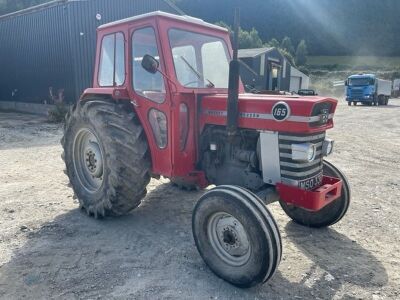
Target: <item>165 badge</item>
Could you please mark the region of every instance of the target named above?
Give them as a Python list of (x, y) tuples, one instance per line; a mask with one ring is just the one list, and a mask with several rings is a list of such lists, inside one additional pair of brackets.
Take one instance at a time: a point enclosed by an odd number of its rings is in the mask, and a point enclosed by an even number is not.
[(272, 110), (272, 114), (273, 118), (277, 121), (283, 121), (287, 119), (290, 115), (290, 109), (289, 105), (285, 102), (278, 102), (273, 106)]

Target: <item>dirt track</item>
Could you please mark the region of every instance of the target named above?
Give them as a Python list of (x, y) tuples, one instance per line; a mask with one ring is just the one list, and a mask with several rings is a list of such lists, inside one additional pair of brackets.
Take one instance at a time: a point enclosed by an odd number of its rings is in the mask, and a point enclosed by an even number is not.
[(152, 181), (145, 202), (130, 215), (117, 219), (93, 220), (84, 214), (73, 199), (64, 174), (59, 142), (61, 131), (58, 125), (48, 124), (38, 117), (11, 113), (0, 113), (0, 299), (69, 298), (207, 299), (400, 299), (400, 101), (393, 99), (388, 107), (348, 107), (342, 101), (336, 116), (336, 127), (327, 134), (336, 140), (336, 151), (331, 160), (347, 174), (352, 185), (352, 204), (346, 217), (339, 223), (328, 229), (316, 230), (300, 227), (289, 220), (276, 203), (270, 206), (279, 224), (283, 240), (283, 259), (274, 278), (265, 285), (245, 290), (238, 289), (218, 278), (206, 267), (195, 248), (191, 232), (191, 211), (201, 192), (182, 192), (171, 186), (168, 180)]

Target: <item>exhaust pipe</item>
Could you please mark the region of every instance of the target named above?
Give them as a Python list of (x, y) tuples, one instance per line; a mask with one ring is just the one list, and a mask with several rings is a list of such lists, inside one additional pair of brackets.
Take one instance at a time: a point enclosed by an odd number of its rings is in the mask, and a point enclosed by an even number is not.
[(239, 35), (240, 10), (237, 8), (235, 11), (234, 25), (233, 58), (230, 63), (229, 68), (229, 82), (228, 89), (227, 112), (227, 132), (229, 140), (232, 140), (236, 134), (238, 125), (238, 105), (239, 83), (239, 71), (240, 65), (238, 59)]

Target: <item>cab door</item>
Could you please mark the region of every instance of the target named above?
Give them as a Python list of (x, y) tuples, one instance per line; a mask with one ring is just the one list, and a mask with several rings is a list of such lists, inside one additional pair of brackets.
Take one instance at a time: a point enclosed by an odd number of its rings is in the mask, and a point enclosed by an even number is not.
[(147, 22), (136, 26), (130, 30), (130, 49), (128, 52), (130, 56), (131, 66), (130, 75), (131, 81), (130, 96), (146, 134), (151, 152), (153, 173), (166, 176), (171, 176), (172, 169), (171, 150), (172, 146), (171, 131), (171, 97), (167, 83), (160, 72), (153, 74), (146, 71), (141, 64), (143, 57), (147, 54), (152, 56), (159, 61), (161, 70), (165, 70), (165, 66), (161, 52), (160, 41), (157, 30), (154, 22)]

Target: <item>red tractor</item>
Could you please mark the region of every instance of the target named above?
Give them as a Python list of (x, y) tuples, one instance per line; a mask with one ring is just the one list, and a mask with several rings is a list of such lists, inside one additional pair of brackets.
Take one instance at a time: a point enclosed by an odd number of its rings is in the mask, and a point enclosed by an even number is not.
[(314, 227), (325, 227), (338, 222), (347, 211), (350, 200), (349, 184), (341, 171), (323, 159), (333, 151), (333, 141), (326, 138), (325, 131), (333, 127), (333, 117), (337, 104), (336, 100), (317, 96), (312, 97), (246, 94), (239, 78), (239, 65), (236, 46), (232, 51), (228, 30), (191, 17), (155, 12), (103, 25), (98, 30), (97, 54), (93, 88), (88, 88), (67, 115), (62, 142), (67, 173), (76, 196), (87, 213), (96, 217), (123, 215), (138, 207), (146, 194), (146, 188), (151, 178), (167, 177), (179, 186), (204, 188), (210, 185), (218, 186), (205, 192), (194, 208), (192, 222), (193, 236), (200, 255), (215, 274), (237, 286), (246, 287), (265, 282), (272, 277), (280, 262), (282, 248), (279, 230), (266, 204), (278, 200), (287, 215), (299, 224)]

